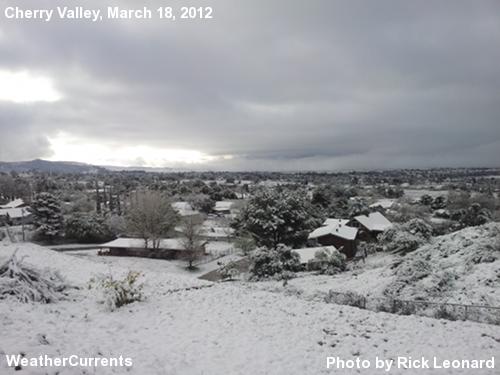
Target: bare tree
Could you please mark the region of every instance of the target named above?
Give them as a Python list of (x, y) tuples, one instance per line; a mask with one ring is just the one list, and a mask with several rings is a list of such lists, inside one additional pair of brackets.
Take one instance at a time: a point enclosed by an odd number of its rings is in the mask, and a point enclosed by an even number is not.
[(184, 249), (183, 254), (183, 258), (188, 262), (187, 268), (191, 270), (196, 268), (194, 263), (201, 258), (205, 251), (205, 244), (200, 235), (200, 230), (201, 226), (194, 217), (187, 217), (183, 220), (182, 229), (182, 236), (181, 242)]
[(145, 248), (148, 248), (151, 242), (152, 248), (159, 248), (161, 238), (167, 235), (175, 226), (178, 221), (178, 215), (172, 207), (170, 201), (163, 195), (159, 192), (153, 191), (138, 191), (131, 200), (127, 213), (127, 228), (130, 233), (144, 239), (145, 243)]

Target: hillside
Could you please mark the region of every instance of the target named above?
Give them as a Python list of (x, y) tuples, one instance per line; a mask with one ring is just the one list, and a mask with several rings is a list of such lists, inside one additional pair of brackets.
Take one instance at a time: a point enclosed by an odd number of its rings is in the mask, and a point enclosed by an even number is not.
[[(44, 354), (55, 356), (77, 354), (81, 356), (100, 357), (123, 356), (132, 358), (134, 365), (126, 372), (132, 374), (264, 374), (331, 374), (333, 369), (326, 369), (326, 356), (334, 356), (349, 359), (358, 357), (371, 360), (377, 355), (386, 358), (394, 358), (399, 355), (447, 358), (490, 358), (499, 352), (500, 327), (468, 322), (453, 322), (410, 316), (386, 315), (349, 307), (309, 301), (296, 297), (254, 289), (238, 283), (213, 284), (201, 281), (187, 273), (175, 272), (169, 262), (156, 261), (153, 269), (149, 260), (122, 258), (119, 264), (101, 263), (101, 256), (90, 259), (59, 253), (29, 244), (11, 244), (0, 242), (0, 263), (17, 248), (26, 261), (40, 268), (48, 266), (58, 271), (80, 289), (74, 290), (66, 300), (46, 305), (20, 303), (12, 300), (2, 300), (0, 304), (0, 325), (2, 329), (0, 353), (24, 353), (28, 358)], [(86, 281), (100, 272), (117, 277), (125, 273), (130, 267), (145, 274), (147, 299), (110, 313), (100, 305), (95, 291), (86, 289)], [(61, 373), (59, 368), (43, 368), (43, 374), (81, 374), (83, 369), (67, 367)], [(126, 371), (122, 368), (99, 368), (99, 374), (121, 374)], [(442, 369), (438, 374), (467, 374), (469, 370)], [(391, 374), (419, 374), (419, 370), (392, 369)], [(3, 361), (0, 365), (0, 373), (18, 373)], [(475, 370), (474, 374), (492, 374), (490, 369)], [(38, 374), (37, 370), (22, 369), (21, 373)], [(359, 371), (345, 370), (334, 373), (351, 374)], [(188, 288), (211, 285), (200, 289)]]
[[(369, 297), (390, 297), (406, 300), (422, 300), (447, 303), (458, 303), (500, 306), (500, 223), (490, 223), (477, 227), (471, 227), (446, 235), (434, 238), (432, 242), (403, 257), (384, 253), (370, 255), (365, 264), (359, 263), (349, 271), (333, 276), (321, 276), (309, 274), (292, 280), (289, 284), (299, 291), (312, 297), (316, 295), (321, 296), (331, 290), (339, 292), (354, 292)], [(279, 288), (279, 283), (275, 282), (260, 283), (261, 288)]]
[(48, 172), (57, 173), (95, 173), (104, 171), (105, 169), (101, 167), (82, 163), (58, 161), (50, 161), (39, 159), (29, 161), (11, 162), (0, 162), (0, 172), (11, 172), (11, 171), (20, 173), (33, 171), (50, 173)]

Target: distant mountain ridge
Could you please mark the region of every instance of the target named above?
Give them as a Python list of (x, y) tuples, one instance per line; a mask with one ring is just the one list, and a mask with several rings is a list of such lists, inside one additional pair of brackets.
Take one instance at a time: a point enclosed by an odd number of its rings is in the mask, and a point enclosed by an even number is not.
[(0, 172), (19, 172), (17, 173), (35, 171), (39, 172), (68, 173), (96, 173), (106, 171), (105, 168), (88, 164), (75, 162), (55, 161), (51, 161), (39, 159), (29, 161), (9, 162), (0, 162)]

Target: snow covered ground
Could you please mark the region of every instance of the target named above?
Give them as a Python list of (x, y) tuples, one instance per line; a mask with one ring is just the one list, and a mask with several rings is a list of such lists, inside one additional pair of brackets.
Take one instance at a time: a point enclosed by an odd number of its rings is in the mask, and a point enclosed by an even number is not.
[[(500, 223), (490, 223), (479, 227), (470, 227), (454, 233), (435, 238), (432, 242), (403, 257), (382, 253), (369, 255), (365, 264), (361, 261), (352, 270), (332, 276), (324, 276), (312, 274), (306, 274), (290, 281), (290, 285), (311, 298), (322, 298), (330, 290), (338, 292), (354, 292), (369, 297), (381, 297), (385, 295), (404, 300), (424, 300), (445, 303), (457, 303), (496, 306), (500, 306)], [(281, 288), (280, 282), (269, 281), (256, 284), (263, 289), (274, 290)]]
[[(46, 305), (0, 300), (0, 353), (12, 354), (23, 353), (29, 358), (44, 354), (52, 356), (68, 356), (72, 354), (93, 357), (127, 356), (133, 358), (133, 366), (126, 371), (122, 368), (91, 368), (84, 371), (80, 368), (63, 368), (23, 369), (20, 373), (6, 366), (4, 359), (0, 356), (0, 373), (43, 374), (121, 374), (125, 373), (146, 375), (163, 374), (337, 374), (363, 373), (368, 374), (385, 373), (381, 370), (335, 370), (326, 368), (326, 357), (335, 355), (345, 359), (359, 358), (373, 360), (376, 355), (387, 359), (399, 356), (426, 357), (436, 356), (443, 359), (487, 359), (500, 353), (500, 327), (468, 322), (454, 322), (409, 316), (398, 316), (312, 301), (281, 293), (272, 293), (246, 283), (211, 283), (202, 281), (169, 262), (148, 259), (77, 256), (53, 251), (29, 244), (7, 244), (0, 244), (0, 261), (4, 260), (17, 246), (21, 255), (27, 255), (26, 262), (59, 270), (67, 279), (83, 289), (73, 291), (69, 300)], [(125, 274), (129, 268), (145, 273), (147, 300), (122, 307), (114, 312), (108, 312), (98, 303), (93, 291), (83, 288), (92, 276), (99, 273)], [(393, 369), (390, 374), (471, 374), (471, 370), (446, 369), (435, 371)], [(498, 374), (498, 362), (496, 369), (474, 370), (474, 374)], [(177, 288), (206, 287), (172, 292)]]

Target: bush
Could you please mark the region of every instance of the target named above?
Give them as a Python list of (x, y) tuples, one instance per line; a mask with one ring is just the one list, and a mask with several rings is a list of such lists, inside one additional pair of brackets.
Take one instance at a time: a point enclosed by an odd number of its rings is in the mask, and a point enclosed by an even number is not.
[(250, 257), (251, 262), (249, 271), (251, 276), (251, 280), (259, 280), (273, 277), (281, 280), (285, 274), (289, 279), (290, 275), (287, 272), (295, 273), (301, 270), (300, 258), (298, 254), (294, 252), (289, 248), (283, 245), (278, 245), (277, 249), (260, 249), (254, 252)]
[(364, 309), (366, 306), (366, 298), (363, 296), (354, 292), (348, 292), (342, 293), (330, 292), (326, 298), (326, 302), (361, 308)]
[(437, 319), (442, 319), (454, 321), (459, 319), (460, 318), (456, 315), (455, 311), (451, 311), (444, 306), (439, 306), (434, 312), (434, 317)]
[(88, 243), (92, 243), (105, 242), (113, 239), (115, 237), (101, 215), (87, 214), (76, 214), (66, 220), (65, 227), (65, 233), (67, 238), (73, 239), (79, 242)]
[(308, 262), (307, 268), (310, 270), (319, 271), (320, 274), (334, 275), (340, 272), (345, 271), (346, 265), (346, 256), (335, 249), (331, 251), (325, 248), (317, 251), (314, 258)]
[(138, 279), (143, 275), (139, 272), (129, 271), (125, 278), (121, 280), (116, 280), (110, 275), (97, 280), (91, 279), (89, 284), (89, 288), (98, 287), (102, 292), (105, 305), (111, 312), (122, 306), (138, 301), (142, 301), (144, 297), (142, 292), (143, 284), (138, 284)]
[(416, 218), (409, 221), (402, 226), (403, 229), (414, 235), (418, 235), (422, 237), (427, 240), (429, 240), (432, 236), (433, 229), (432, 226), (425, 222), (424, 220)]
[(28, 303), (29, 302), (52, 303), (64, 298), (64, 292), (68, 287), (60, 274), (49, 270), (38, 270), (23, 263), (22, 259), (18, 259), (15, 252), (4, 264), (0, 265), (0, 300), (8, 297), (12, 297), (22, 302)]
[(220, 267), (218, 271), (220, 275), (222, 280), (232, 280), (237, 277), (240, 273), (240, 271), (237, 266), (237, 264), (233, 261), (228, 261), (230, 262), (223, 264), (225, 263), (219, 262), (217, 263)]
[(415, 250), (421, 246), (426, 242), (424, 238), (401, 229), (392, 228), (383, 232), (379, 238), (382, 245), (384, 251), (397, 253), (401, 253), (405, 254), (411, 252)]

